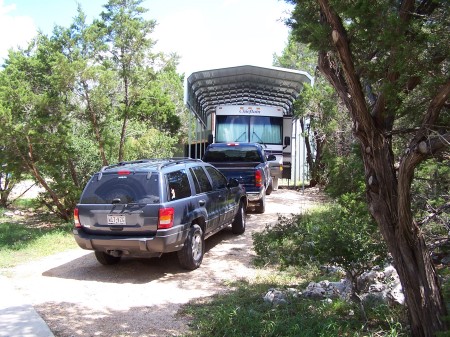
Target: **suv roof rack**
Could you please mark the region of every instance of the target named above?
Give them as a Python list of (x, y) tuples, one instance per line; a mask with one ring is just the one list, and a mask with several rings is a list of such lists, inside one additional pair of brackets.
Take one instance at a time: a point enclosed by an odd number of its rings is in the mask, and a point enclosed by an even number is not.
[(104, 172), (107, 169), (128, 165), (148, 163), (156, 163), (160, 162), (160, 163), (159, 167), (163, 167), (184, 162), (198, 162), (202, 160), (198, 159), (195, 159), (188, 157), (172, 157), (168, 158), (161, 158), (143, 159), (128, 161), (123, 161), (113, 164), (105, 166), (101, 168), (100, 172)]
[(123, 166), (131, 164), (135, 164), (144, 163), (151, 161), (152, 160), (146, 159), (139, 159), (141, 160), (126, 161), (122, 161), (114, 164), (103, 166), (100, 171), (101, 172), (105, 171), (107, 169)]
[(173, 158), (169, 158), (163, 159), (167, 161), (163, 163), (161, 163), (160, 168), (172, 165), (188, 162), (201, 162), (201, 160), (199, 159), (195, 159), (188, 157), (171, 157)]

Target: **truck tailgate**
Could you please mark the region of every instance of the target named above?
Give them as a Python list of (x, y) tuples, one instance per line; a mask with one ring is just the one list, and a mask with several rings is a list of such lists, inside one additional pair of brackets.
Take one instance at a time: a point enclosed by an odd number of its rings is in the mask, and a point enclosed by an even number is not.
[(228, 179), (233, 178), (237, 180), (241, 184), (245, 186), (250, 186), (248, 185), (255, 186), (255, 173), (256, 167), (261, 163), (257, 162), (230, 162), (228, 163), (210, 163), (213, 165), (223, 173)]

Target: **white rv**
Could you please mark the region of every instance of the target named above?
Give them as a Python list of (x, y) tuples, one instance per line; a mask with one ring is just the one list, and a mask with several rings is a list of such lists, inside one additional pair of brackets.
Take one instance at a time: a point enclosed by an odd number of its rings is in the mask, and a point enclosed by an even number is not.
[(292, 125), (292, 117), (283, 116), (283, 112), (282, 108), (273, 106), (249, 105), (220, 105), (216, 107), (215, 116), (212, 116), (212, 138), (210, 142), (220, 143), (227, 142), (249, 142), (262, 144), (267, 155), (273, 154), (278, 158), (276, 162), (271, 163), (271, 174), (273, 178), (273, 188), (278, 189), (278, 178), (290, 178), (291, 172), (291, 147)]

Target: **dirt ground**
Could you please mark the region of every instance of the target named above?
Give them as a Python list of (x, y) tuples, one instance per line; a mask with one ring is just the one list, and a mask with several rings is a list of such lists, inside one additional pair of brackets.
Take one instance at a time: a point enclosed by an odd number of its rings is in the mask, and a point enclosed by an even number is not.
[(211, 296), (226, 289), (225, 281), (241, 279), (251, 279), (264, 272), (253, 268), (251, 262), (254, 255), (252, 248), (252, 233), (264, 229), (265, 225), (277, 221), (279, 215), (287, 215), (300, 213), (321, 202), (324, 198), (317, 189), (296, 190), (280, 189), (267, 197), (266, 213), (262, 214), (248, 213), (247, 218), (247, 231), (242, 235), (234, 236), (229, 228), (206, 240), (206, 253), (200, 268), (190, 272), (179, 268), (176, 254), (169, 254), (157, 259), (146, 259), (124, 258), (118, 265), (105, 267), (97, 262), (92, 252), (79, 249), (64, 252), (8, 270), (8, 274), (17, 290), (24, 295), (42, 317), (56, 336), (178, 336), (187, 331), (189, 320), (176, 314), (182, 305), (194, 299)]

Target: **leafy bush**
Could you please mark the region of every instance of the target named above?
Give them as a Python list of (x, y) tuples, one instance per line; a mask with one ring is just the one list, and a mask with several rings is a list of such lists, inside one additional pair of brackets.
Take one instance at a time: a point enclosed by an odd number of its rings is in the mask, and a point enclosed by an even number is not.
[(357, 200), (354, 195), (346, 194), (340, 198), (339, 203), (332, 204), (325, 208), (317, 209), (307, 214), (301, 214), (291, 219), (281, 218), (275, 226), (267, 227), (261, 232), (253, 235), (255, 250), (257, 254), (256, 263), (262, 265), (269, 263), (279, 265), (282, 269), (290, 266), (303, 267), (313, 264), (318, 265), (333, 265), (342, 267), (354, 285), (354, 291), (358, 291), (355, 279), (364, 272), (371, 269), (375, 266), (383, 263), (387, 257), (387, 251), (375, 223), (369, 215), (363, 202)]
[(448, 206), (450, 201), (450, 166), (448, 160), (441, 160), (439, 161), (429, 161), (423, 163), (417, 168), (412, 186), (412, 197), (413, 199), (412, 206), (415, 218), (422, 224), (422, 229), (426, 236), (428, 241), (433, 241), (439, 238), (448, 238), (448, 234), (450, 230), (450, 207)]
[(347, 150), (343, 154), (339, 155), (331, 151), (339, 151), (334, 148), (330, 149), (330, 153), (326, 153), (325, 160), (328, 172), (328, 182), (324, 190), (333, 198), (338, 198), (342, 195), (348, 193), (353, 193), (357, 190), (361, 196), (364, 195), (364, 167), (361, 156), (360, 149), (356, 144), (351, 144)]
[(264, 302), (262, 296), (271, 288), (283, 288), (287, 285), (276, 279), (259, 279), (252, 283), (242, 279), (229, 285), (235, 290), (206, 299), (199, 299), (185, 306), (179, 314), (192, 317), (191, 330), (186, 336), (196, 337), (211, 336), (255, 336), (268, 337), (283, 336), (287, 337), (308, 336), (389, 336), (393, 337), (406, 336), (406, 330), (401, 323), (403, 315), (394, 308), (374, 306), (367, 310), (367, 320), (362, 321), (360, 307), (350, 302), (335, 299), (331, 302), (320, 302), (298, 296), (288, 296), (286, 304), (275, 307)]
[[(254, 263), (259, 266), (267, 264), (279, 265), (283, 269), (290, 266), (301, 266), (308, 262), (314, 262), (312, 259), (312, 245), (309, 231), (307, 227), (299, 224), (307, 215), (290, 218), (280, 216), (277, 223), (273, 226), (267, 225), (265, 229), (260, 233), (253, 233), (253, 243), (257, 256)], [(316, 215), (313, 214), (308, 216), (314, 217)]]
[(126, 143), (125, 154), (125, 160), (132, 160), (146, 158), (161, 158), (173, 156), (174, 148), (177, 142), (177, 137), (172, 137), (167, 134), (155, 129), (149, 129), (137, 136), (128, 139)]

